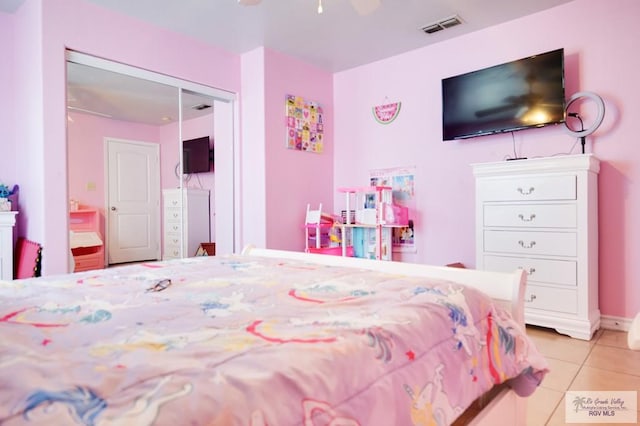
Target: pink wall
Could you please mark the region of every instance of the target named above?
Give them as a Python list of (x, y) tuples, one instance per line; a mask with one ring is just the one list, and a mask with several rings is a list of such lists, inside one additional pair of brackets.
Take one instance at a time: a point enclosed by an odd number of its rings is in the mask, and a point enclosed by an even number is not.
[[(20, 187), (20, 208), (17, 227), (18, 235), (43, 243), (46, 226), (45, 221), (50, 220), (57, 224), (65, 220), (66, 213), (62, 215), (53, 213), (47, 218), (44, 213), (47, 194), (43, 190), (46, 180), (45, 167), (48, 167), (44, 159), (56, 161), (59, 157), (49, 157), (45, 151), (44, 140), (45, 133), (43, 92), (45, 86), (41, 73), (43, 62), (41, 53), (43, 49), (42, 8), (41, 2), (25, 2), (13, 17), (13, 26), (15, 30), (13, 39), (14, 43), (10, 49), (14, 52), (13, 71), (14, 79), (11, 83), (15, 88), (11, 102), (14, 110), (13, 135), (20, 138), (19, 143), (14, 143), (15, 151), (15, 175), (11, 177)], [(59, 261), (67, 264), (66, 251), (60, 255)], [(61, 179), (58, 174), (52, 173), (50, 179)], [(60, 194), (66, 199), (66, 190)], [(64, 115), (60, 120), (64, 126)], [(3, 46), (6, 40), (1, 40)], [(64, 145), (58, 148), (64, 150)]]
[[(635, 22), (640, 14), (640, 3), (635, 0), (619, 0), (614, 4), (593, 0), (577, 0), (553, 9), (361, 67), (335, 74), (334, 97), (336, 148), (334, 182), (336, 187), (367, 184), (368, 170), (398, 166), (417, 166), (416, 193), (418, 214), (416, 218), (417, 253), (403, 256), (405, 260), (436, 264), (458, 261), (474, 267), (474, 181), (469, 164), (502, 160), (513, 153), (512, 134), (489, 136), (458, 142), (442, 142), (440, 82), (442, 78), (558, 48), (565, 48), (567, 97), (579, 90), (594, 91), (604, 98), (607, 110), (603, 126), (587, 141), (587, 149), (603, 161), (599, 180), (600, 254), (600, 305), (602, 314), (631, 319), (640, 309), (640, 288), (637, 284), (640, 266), (634, 259), (640, 258), (639, 222), (635, 219), (640, 216), (640, 191), (634, 190), (633, 183), (640, 181), (640, 151), (636, 146), (636, 117), (640, 116), (640, 98), (636, 82), (640, 61), (635, 44), (640, 38), (640, 28)], [(548, 156), (580, 151), (574, 140), (560, 126), (514, 133), (515, 148), (521, 157)], [(397, 121), (384, 126), (377, 123), (371, 115), (371, 107), (382, 103), (386, 99), (403, 102)], [(342, 201), (336, 195), (336, 207)]]
[(242, 226), (240, 238), (242, 245), (250, 243), (260, 247), (266, 247), (266, 187), (265, 154), (266, 150), (265, 107), (265, 79), (264, 74), (265, 48), (259, 48), (242, 55), (242, 99), (240, 104), (241, 108), (241, 135), (242, 141), (240, 152), (242, 166), (241, 170), (242, 176), (239, 189), (241, 194), (240, 211)]
[[(240, 80), (239, 57), (220, 49), (107, 10), (82, 0), (67, 0), (63, 5), (41, 0), (27, 0), (14, 16), (17, 55), (13, 70), (16, 76), (15, 86), (23, 89), (23, 97), (16, 97), (17, 109), (16, 129), (22, 129), (24, 143), (18, 146), (15, 158), (24, 167), (13, 176), (23, 189), (21, 193), (21, 219), (25, 220), (23, 230), (31, 238), (42, 243), (47, 250), (43, 258), (43, 273), (48, 274), (65, 272), (67, 268), (68, 236), (66, 230), (58, 225), (66, 220), (67, 210), (65, 63), (65, 47), (86, 53), (237, 93)], [(1, 40), (0, 46), (5, 46), (6, 40)]]
[[(13, 101), (16, 97), (13, 68), (8, 66), (0, 66), (0, 92), (4, 96), (0, 96), (0, 133), (2, 137), (0, 141), (0, 182), (10, 187), (12, 187), (15, 182), (13, 178), (15, 174), (15, 141), (17, 136), (13, 124), (15, 121)], [(0, 40), (8, 41), (5, 47), (3, 43), (3, 55), (6, 62), (13, 62), (14, 50), (15, 45), (13, 32), (14, 28), (14, 21), (11, 15), (0, 12)]]
[[(304, 249), (304, 235), (302, 227), (307, 203), (323, 203), (328, 212), (332, 210), (333, 184), (333, 91), (332, 74), (270, 49), (258, 48), (242, 56), (242, 168), (243, 172), (241, 210), (243, 226), (242, 244), (250, 243), (276, 249), (300, 250)], [(296, 95), (319, 103), (324, 109), (325, 119), (325, 149), (323, 154), (315, 154), (287, 149), (284, 113), (286, 94)]]
[[(302, 229), (304, 223), (306, 204), (310, 203), (315, 206), (322, 202), (324, 210), (331, 212), (333, 208), (333, 157), (335, 151), (333, 133), (333, 76), (329, 73), (277, 52), (266, 49), (265, 54), (265, 80), (266, 166), (266, 184), (267, 238), (268, 246), (272, 248), (295, 250), (304, 250), (304, 241)], [(284, 118), (285, 98), (288, 94), (294, 95), (318, 102), (324, 110), (325, 125), (324, 130), (325, 139), (324, 152), (319, 154), (286, 149), (286, 135)]]

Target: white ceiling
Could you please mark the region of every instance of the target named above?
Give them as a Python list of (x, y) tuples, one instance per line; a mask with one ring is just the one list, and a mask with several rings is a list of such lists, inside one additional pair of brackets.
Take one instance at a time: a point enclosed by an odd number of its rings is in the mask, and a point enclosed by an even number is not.
[[(324, 12), (317, 14), (318, 0), (264, 0), (255, 6), (244, 6), (233, 0), (84, 0), (100, 6), (173, 31), (179, 32), (235, 53), (241, 54), (262, 46), (284, 53), (331, 72), (337, 72), (399, 54), (566, 3), (572, 0), (323, 0)], [(92, 75), (89, 68), (71, 70), (69, 74), (69, 103), (77, 107), (110, 115), (114, 118), (157, 124), (164, 116), (175, 117), (175, 105), (164, 111), (157, 110), (167, 96), (162, 88), (156, 93), (147, 83), (127, 80), (122, 82), (101, 75)], [(463, 24), (428, 35), (421, 28), (455, 15), (461, 19)], [(11, 13), (18, 9), (24, 0), (0, 0), (0, 11)], [(381, 4), (371, 13), (359, 13), (358, 8), (370, 2)], [(147, 107), (141, 107), (141, 102), (147, 102)]]
[[(239, 54), (264, 46), (298, 58), (332, 72), (340, 71), (388, 57), (556, 6), (573, 0), (380, 0), (381, 5), (372, 13), (361, 16), (351, 2), (364, 3), (377, 0), (323, 0), (324, 12), (317, 14), (318, 0), (264, 0), (256, 6), (242, 6), (235, 0), (86, 0), (92, 3), (196, 38)], [(456, 14), (464, 21), (462, 25), (429, 35), (421, 31), (422, 27)]]
[(72, 62), (67, 62), (67, 106), (69, 111), (92, 114), (111, 119), (141, 123), (152, 125), (162, 125), (175, 122), (179, 119), (179, 96), (182, 95), (182, 120), (187, 120), (213, 113), (213, 101), (211, 97), (184, 90), (182, 93), (175, 87)]

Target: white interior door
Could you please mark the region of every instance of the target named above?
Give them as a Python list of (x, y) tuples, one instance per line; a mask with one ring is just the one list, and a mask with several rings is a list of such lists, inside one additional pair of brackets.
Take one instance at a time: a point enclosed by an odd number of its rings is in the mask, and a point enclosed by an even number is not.
[(106, 150), (107, 189), (106, 218), (108, 264), (160, 259), (160, 188), (159, 145), (150, 143), (129, 141), (105, 138)]

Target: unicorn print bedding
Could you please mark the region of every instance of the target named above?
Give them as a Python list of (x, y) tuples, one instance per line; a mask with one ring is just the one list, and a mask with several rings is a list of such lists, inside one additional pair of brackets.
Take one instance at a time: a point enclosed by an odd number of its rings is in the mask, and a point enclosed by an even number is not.
[(534, 392), (547, 370), (546, 363), (516, 322), (483, 293), (454, 283), (341, 267), (323, 266), (299, 261), (234, 255), (155, 262), (45, 278), (0, 282), (0, 425), (248, 425), (252, 426), (321, 425), (444, 425), (452, 423), (474, 400), (498, 384), (506, 382), (522, 397)]

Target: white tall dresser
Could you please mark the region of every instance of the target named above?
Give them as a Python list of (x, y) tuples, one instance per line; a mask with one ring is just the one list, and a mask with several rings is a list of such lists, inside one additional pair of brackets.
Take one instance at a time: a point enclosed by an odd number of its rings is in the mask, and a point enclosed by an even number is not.
[(183, 188), (182, 206), (180, 202), (180, 189), (163, 189), (163, 260), (194, 256), (201, 243), (208, 243), (210, 239), (210, 206), (208, 190), (192, 188)]
[(511, 271), (519, 267), (527, 272), (527, 284), (525, 298), (525, 323), (552, 328), (571, 337), (589, 340), (600, 325), (600, 314), (598, 301), (598, 186), (599, 160), (591, 154), (583, 154), (488, 163), (472, 164), (476, 183), (476, 268), (497, 271)]

